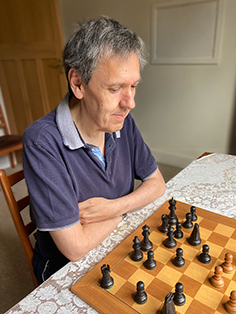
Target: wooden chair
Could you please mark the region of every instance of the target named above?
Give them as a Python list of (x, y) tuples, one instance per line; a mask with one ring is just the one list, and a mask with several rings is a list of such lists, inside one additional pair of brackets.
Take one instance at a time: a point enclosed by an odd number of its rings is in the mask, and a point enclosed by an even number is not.
[(0, 136), (0, 156), (7, 155), (5, 154), (10, 154), (10, 159), (12, 168), (16, 167), (15, 166), (13, 151), (14, 152), (21, 149), (22, 149), (22, 136), (9, 134), (9, 131), (4, 114), (3, 113), (2, 107), (0, 105), (0, 128), (3, 128), (4, 132), (4, 135)]
[(17, 172), (8, 176), (6, 174), (4, 170), (0, 169), (0, 183), (7, 203), (14, 223), (17, 232), (27, 260), (30, 270), (34, 286), (34, 287), (38, 287), (38, 283), (34, 275), (33, 270), (33, 248), (29, 238), (29, 235), (36, 229), (36, 225), (31, 221), (25, 225), (21, 215), (21, 211), (26, 208), (29, 204), (29, 195), (28, 195), (17, 201), (16, 200), (12, 190), (12, 186), (21, 181), (24, 180), (24, 174), (23, 170)]

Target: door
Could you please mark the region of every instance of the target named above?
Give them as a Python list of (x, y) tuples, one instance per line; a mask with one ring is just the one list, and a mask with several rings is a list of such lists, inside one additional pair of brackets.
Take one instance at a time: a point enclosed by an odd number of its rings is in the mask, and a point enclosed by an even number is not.
[(22, 134), (27, 127), (33, 122), (54, 109), (67, 91), (67, 85), (61, 63), (63, 47), (64, 46), (61, 26), (60, 11), (58, 0), (8, 0), (6, 1), (0, 1), (0, 85), (11, 131), (11, 133)]

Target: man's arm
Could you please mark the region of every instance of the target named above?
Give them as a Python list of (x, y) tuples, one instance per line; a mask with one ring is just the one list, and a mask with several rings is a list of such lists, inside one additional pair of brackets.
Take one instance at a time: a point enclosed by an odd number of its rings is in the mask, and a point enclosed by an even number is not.
[(158, 169), (153, 175), (144, 181), (142, 183), (136, 190), (129, 194), (125, 196), (115, 199), (106, 199), (101, 197), (97, 197), (91, 198), (83, 202), (79, 203), (79, 207), (81, 223), (85, 224), (97, 222), (102, 221), (116, 217), (142, 208), (158, 198), (164, 194), (166, 186), (163, 178), (161, 173)]
[(67, 228), (54, 231), (49, 231), (57, 247), (61, 252), (65, 256), (71, 261), (76, 261), (80, 259), (96, 246), (101, 243), (104, 239), (110, 235), (110, 234), (122, 220), (121, 216), (119, 216), (108, 220), (95, 223), (88, 224), (82, 225), (79, 221), (79, 223), (73, 226)]

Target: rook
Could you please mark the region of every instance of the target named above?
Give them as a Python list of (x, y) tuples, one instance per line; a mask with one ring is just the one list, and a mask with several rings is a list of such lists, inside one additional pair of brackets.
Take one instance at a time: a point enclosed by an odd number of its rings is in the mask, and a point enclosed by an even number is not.
[(110, 266), (105, 264), (101, 266), (101, 271), (103, 275), (103, 276), (100, 282), (101, 287), (105, 289), (109, 289), (114, 285), (114, 281), (112, 277), (110, 275)]

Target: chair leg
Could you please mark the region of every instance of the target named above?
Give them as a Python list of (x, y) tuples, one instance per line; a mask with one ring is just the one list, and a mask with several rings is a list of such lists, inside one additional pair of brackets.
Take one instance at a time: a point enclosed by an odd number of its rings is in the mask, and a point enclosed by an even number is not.
[(14, 155), (12, 151), (10, 154), (10, 159), (12, 168), (15, 168)]

